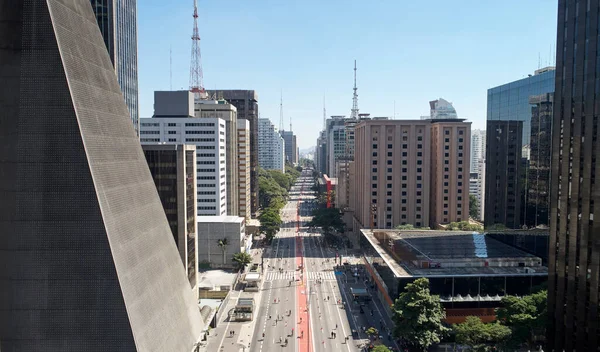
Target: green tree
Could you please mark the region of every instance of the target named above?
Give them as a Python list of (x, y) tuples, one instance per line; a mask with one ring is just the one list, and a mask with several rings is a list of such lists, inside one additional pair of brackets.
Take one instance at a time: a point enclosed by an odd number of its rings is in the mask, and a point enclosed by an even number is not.
[(483, 323), (479, 317), (469, 316), (464, 323), (459, 324), (455, 324), (452, 328), (456, 335), (456, 342), (470, 347), (475, 351), (485, 352), (490, 350), (490, 345), (502, 343), (504, 341), (511, 335), (511, 329), (496, 322), (488, 324)]
[(334, 230), (340, 233), (345, 233), (345, 223), (343, 222), (341, 213), (339, 209), (335, 208), (315, 208), (312, 213), (313, 217), (312, 220), (307, 223), (306, 226), (311, 227), (321, 227), (324, 232), (330, 232), (330, 233)]
[(494, 224), (489, 226), (486, 226), (485, 229), (487, 231), (500, 231), (509, 229), (505, 226), (506, 225), (499, 223)]
[(396, 229), (401, 230), (412, 230), (416, 228), (411, 224), (406, 224), (404, 225), (400, 225), (396, 226)]
[(233, 255), (233, 263), (234, 261), (237, 270), (241, 270), (242, 269), (253, 261), (252, 257), (249, 253), (245, 252), (240, 252)]
[(547, 291), (543, 290), (538, 292), (521, 298), (514, 296), (505, 296), (501, 301), (502, 307), (496, 310), (497, 319), (503, 324), (507, 326), (511, 329), (512, 333), (510, 341), (513, 346), (517, 346), (525, 342), (529, 348), (534, 348), (537, 343), (545, 336), (545, 331), (547, 323)]
[(370, 327), (364, 332), (371, 338), (379, 336), (379, 330), (373, 327)]
[(475, 219), (479, 219), (479, 215), (478, 202), (477, 197), (474, 195), (470, 194), (469, 197), (469, 214), (471, 218)]
[(463, 221), (459, 222), (452, 222), (446, 227), (446, 231), (479, 231), (477, 232), (483, 231), (483, 227), (481, 226), (476, 224), (472, 224), (467, 221)]
[(445, 312), (439, 300), (439, 296), (430, 294), (429, 283), (428, 279), (424, 278), (420, 278), (411, 283), (406, 285), (405, 289), (396, 300), (392, 308), (393, 312), (393, 319), (395, 324), (394, 331), (394, 336), (398, 338), (402, 338), (408, 347), (415, 351), (424, 351), (430, 346), (440, 342), (442, 338), (449, 332), (448, 328), (444, 326)]
[(265, 234), (268, 242), (270, 243), (280, 229), (281, 220), (279, 210), (269, 207), (261, 213), (258, 218), (261, 223), (260, 227), (260, 231)]
[(387, 347), (384, 345), (378, 345), (373, 348), (372, 352), (391, 352), (391, 350)]
[(216, 242), (218, 242), (218, 246), (221, 248), (223, 257), (223, 264), (226, 264), (226, 251), (227, 247), (229, 244), (228, 238), (222, 238), (224, 239), (220, 239)]

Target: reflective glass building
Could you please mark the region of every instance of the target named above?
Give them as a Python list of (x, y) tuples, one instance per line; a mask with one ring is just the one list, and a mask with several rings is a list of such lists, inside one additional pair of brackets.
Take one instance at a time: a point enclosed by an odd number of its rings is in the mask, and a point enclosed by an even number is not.
[(137, 0), (91, 0), (92, 8), (96, 16), (98, 24), (108, 51), (116, 72), (118, 81), (131, 117), (132, 122), (137, 134), (139, 135), (138, 85), (137, 60)]

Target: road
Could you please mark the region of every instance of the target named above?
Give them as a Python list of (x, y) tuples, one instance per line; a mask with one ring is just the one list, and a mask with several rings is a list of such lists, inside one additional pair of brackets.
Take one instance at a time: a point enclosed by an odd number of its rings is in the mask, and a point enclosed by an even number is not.
[[(311, 188), (314, 182), (310, 170), (306, 170), (290, 191), (290, 199), (281, 211), (282, 227), (269, 248), (264, 251), (263, 279), (254, 321), (232, 339), (219, 336), (214, 338), (222, 341), (214, 346), (220, 351), (261, 352), (293, 351), (298, 352), (328, 351), (347, 352), (359, 351), (369, 341), (362, 329), (373, 326), (381, 330), (381, 326), (391, 326), (391, 322), (383, 313), (383, 306), (375, 298), (363, 308), (364, 313), (360, 313), (359, 304), (353, 302), (349, 287), (365, 287), (363, 277), (355, 278), (352, 271), (344, 272), (338, 269), (336, 274), (336, 254), (341, 254), (344, 261), (354, 263), (360, 274), (362, 266), (360, 256), (344, 250), (340, 253), (326, 245), (319, 231), (309, 232), (304, 224), (310, 221), (314, 197)], [(224, 331), (240, 331), (240, 324), (232, 323)], [(393, 346), (383, 333), (385, 345)], [(353, 338), (352, 330), (356, 331)]]

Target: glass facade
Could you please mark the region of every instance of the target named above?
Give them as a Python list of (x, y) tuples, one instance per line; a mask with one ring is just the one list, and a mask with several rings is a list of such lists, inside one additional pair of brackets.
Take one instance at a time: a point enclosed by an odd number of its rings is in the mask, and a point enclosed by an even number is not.
[(118, 81), (131, 117), (136, 132), (139, 136), (138, 84), (137, 61), (137, 0), (91, 0), (92, 9), (96, 15), (97, 21), (110, 57), (115, 69)]

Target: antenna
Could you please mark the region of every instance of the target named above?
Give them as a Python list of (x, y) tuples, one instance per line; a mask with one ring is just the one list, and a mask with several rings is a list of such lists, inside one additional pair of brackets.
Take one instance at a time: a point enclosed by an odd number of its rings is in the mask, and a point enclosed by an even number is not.
[(282, 91), (281, 89), (280, 102), (280, 116), (279, 131), (283, 131), (284, 129), (284, 121), (283, 112), (282, 95)]
[(357, 120), (358, 118), (359, 111), (358, 106), (358, 96), (357, 92), (356, 75), (357, 69), (356, 64), (356, 60), (354, 60), (354, 85), (353, 92), (354, 90), (353, 97), (353, 104), (350, 118), (353, 119)]
[(170, 88), (171, 92), (173, 90), (172, 87), (172, 47), (170, 44), (170, 55), (169, 59), (170, 65)]
[(194, 11), (193, 15), (194, 21), (193, 34), (191, 38), (192, 42), (191, 62), (190, 69), (190, 91), (194, 93), (195, 100), (201, 100), (208, 98), (204, 88), (203, 77), (203, 73), (201, 59), (200, 39), (198, 27), (198, 17), (197, 0), (194, 0)]
[(290, 115), (290, 133), (292, 130), (292, 118)]
[(325, 98), (325, 94), (323, 97), (323, 131), (327, 130), (326, 129), (326, 109)]

